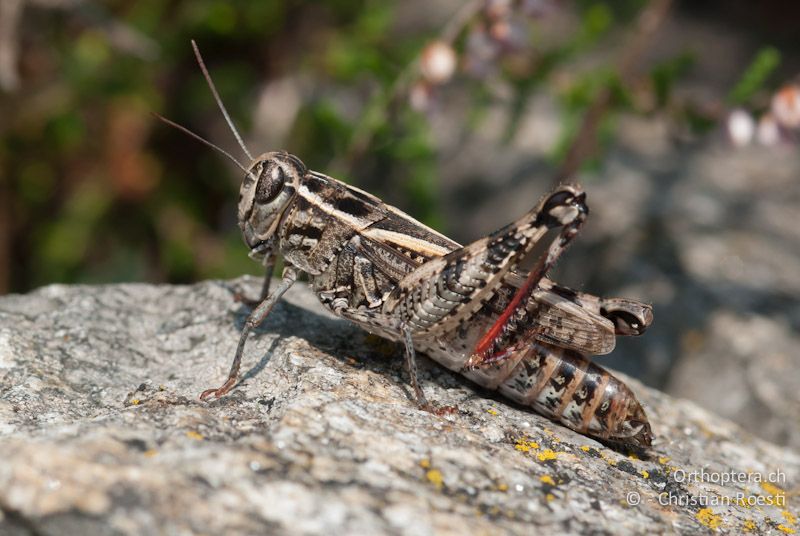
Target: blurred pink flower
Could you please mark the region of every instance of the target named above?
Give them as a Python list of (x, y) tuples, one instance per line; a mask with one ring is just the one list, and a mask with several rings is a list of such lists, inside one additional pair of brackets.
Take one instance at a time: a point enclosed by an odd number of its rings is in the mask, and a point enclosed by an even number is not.
[(781, 134), (780, 127), (774, 117), (769, 113), (765, 113), (760, 119), (757, 127), (756, 138), (760, 144), (767, 146), (773, 146), (780, 142), (781, 138)]
[(787, 128), (796, 128), (800, 127), (800, 87), (794, 84), (789, 84), (780, 89), (773, 97), (771, 105), (772, 113), (777, 122)]
[(423, 77), (429, 82), (437, 85), (445, 83), (451, 79), (455, 71), (458, 59), (456, 53), (450, 45), (441, 41), (434, 41), (426, 46), (421, 55), (420, 60), (420, 69)]

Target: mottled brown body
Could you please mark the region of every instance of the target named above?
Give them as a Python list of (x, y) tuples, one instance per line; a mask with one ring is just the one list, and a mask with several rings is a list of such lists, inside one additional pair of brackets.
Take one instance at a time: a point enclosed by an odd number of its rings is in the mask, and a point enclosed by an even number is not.
[[(561, 186), (523, 216), (503, 228), (463, 247), (372, 195), (307, 168), (297, 157), (285, 152), (267, 153), (253, 159), (231, 121), (193, 41), (196, 58), (227, 122), (251, 163), (247, 168), (228, 153), (170, 120), (162, 119), (221, 152), (245, 171), (238, 204), (239, 225), (252, 258), (262, 260), (267, 272), (260, 302), (246, 320), (227, 380), (218, 388), (205, 390), (199, 398), (220, 397), (235, 386), (248, 333), (265, 319), (275, 304), (303, 272), (307, 274), (322, 303), (337, 314), (387, 338), (404, 342), (407, 366), (419, 407), (435, 411), (417, 382), (415, 350), (424, 351), (445, 366), (583, 433), (627, 446), (648, 447), (651, 441), (650, 427), (643, 410), (627, 386), (587, 359), (587, 355), (607, 353), (613, 349), (616, 335), (639, 335), (652, 323), (652, 309), (647, 305), (627, 299), (607, 300), (561, 287), (545, 277), (583, 225), (588, 213), (584, 192), (577, 186)], [(528, 272), (520, 267), (550, 230), (558, 232)], [(280, 286), (268, 292), (276, 255), (282, 255), (285, 266)]]
[[(266, 258), (279, 252), (292, 273), (305, 272), (322, 303), (331, 311), (389, 339), (406, 342), (408, 352), (423, 351), (442, 365), (580, 432), (610, 441), (637, 446), (650, 445), (650, 429), (644, 412), (627, 386), (585, 357), (612, 351), (617, 335), (640, 334), (652, 320), (651, 308), (636, 301), (617, 299), (606, 300), (563, 288), (544, 276), (582, 224), (587, 213), (583, 192), (577, 187), (564, 186), (540, 202), (535, 208), (508, 226), (465, 247), (436, 232), (374, 196), (306, 168), (299, 159), (286, 153), (269, 153), (255, 160), (244, 182), (240, 202), (240, 226), (254, 256)], [(529, 272), (519, 267), (534, 247), (550, 231), (560, 231)]]

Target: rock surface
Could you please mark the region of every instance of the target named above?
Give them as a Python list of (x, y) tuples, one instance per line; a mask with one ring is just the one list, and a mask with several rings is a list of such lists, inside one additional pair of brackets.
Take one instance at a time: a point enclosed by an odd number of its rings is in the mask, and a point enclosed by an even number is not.
[(442, 418), (416, 409), (406, 384), (400, 349), (325, 314), (305, 285), (297, 285), (252, 338), (246, 352), (244, 381), (225, 398), (205, 405), (196, 399), (202, 389), (218, 386), (227, 371), (247, 309), (233, 298), (237, 286), (255, 295), (259, 282), (245, 278), (232, 282), (207, 282), (191, 286), (120, 285), (91, 287), (54, 285), (29, 294), (0, 297), (0, 534), (252, 534), (416, 534), (555, 533), (584, 534), (681, 533), (711, 531), (786, 534), (800, 530), (800, 452), (773, 445), (690, 402), (673, 399), (631, 380), (630, 384), (648, 411), (656, 437), (653, 450), (645, 459), (624, 455), (480, 390), (423, 358), (421, 380), (431, 402), (457, 405), (460, 411)]

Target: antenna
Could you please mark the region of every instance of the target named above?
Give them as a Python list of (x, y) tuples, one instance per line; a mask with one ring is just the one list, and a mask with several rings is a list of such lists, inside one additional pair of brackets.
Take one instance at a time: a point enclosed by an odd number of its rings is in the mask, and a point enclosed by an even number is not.
[(185, 127), (166, 118), (155, 112), (151, 112), (154, 116), (169, 125), (181, 131), (226, 156), (240, 168), (245, 174), (249, 175), (250, 171), (228, 152)]
[(228, 113), (221, 99), (213, 81), (205, 65), (196, 42), (192, 38), (191, 43), (198, 63), (217, 104), (224, 116), (227, 123), (234, 135), (238, 143), (246, 155), (252, 163), (253, 158), (248, 150)]

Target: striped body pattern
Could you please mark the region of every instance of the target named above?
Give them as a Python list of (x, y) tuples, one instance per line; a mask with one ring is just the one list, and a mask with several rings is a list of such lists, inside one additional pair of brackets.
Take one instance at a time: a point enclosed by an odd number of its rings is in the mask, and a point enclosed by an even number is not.
[[(616, 336), (641, 334), (653, 321), (651, 306), (633, 300), (605, 299), (561, 287), (545, 276), (580, 228), (588, 214), (584, 193), (577, 186), (563, 186), (544, 198), (528, 213), (501, 229), (464, 247), (370, 194), (322, 174), (308, 170), (296, 156), (277, 151), (255, 158), (240, 189), (239, 223), (252, 256), (271, 268), (270, 260), (279, 254), (285, 260), (284, 283), (255, 310), (247, 324), (257, 325), (301, 271), (305, 273), (323, 305), (336, 314), (388, 339), (405, 342), (411, 379), (419, 398), (423, 396), (416, 383), (413, 355), (416, 350), (474, 381), (577, 431), (614, 444), (635, 447), (649, 447), (652, 433), (646, 416), (631, 390), (587, 357), (612, 351)], [(246, 332), (244, 331), (229, 380), (222, 388), (205, 392), (219, 396), (233, 385)], [(553, 237), (546, 251), (535, 258), (530, 254), (549, 232)]]
[(455, 336), (445, 342), (430, 346), (421, 346), (420, 350), (448, 368), (459, 372), (481, 386), (499, 391), (502, 395), (519, 404), (531, 407), (541, 414), (579, 432), (604, 439), (611, 439), (616, 436), (631, 437), (635, 444), (646, 444), (649, 439), (649, 427), (634, 428), (628, 424), (630, 420), (640, 423), (648, 421), (644, 411), (629, 388), (620, 380), (577, 351), (536, 340), (528, 340), (525, 344), (515, 346), (501, 362), (469, 370), (463, 370), (463, 352), (453, 351), (454, 348), (469, 348), (468, 337)]

